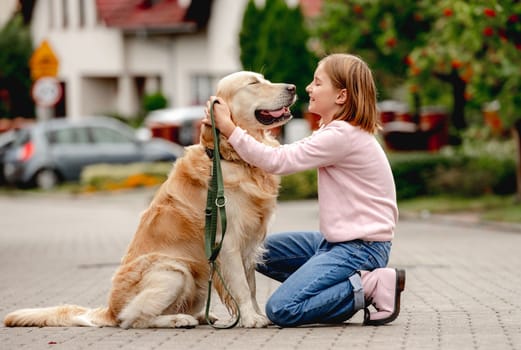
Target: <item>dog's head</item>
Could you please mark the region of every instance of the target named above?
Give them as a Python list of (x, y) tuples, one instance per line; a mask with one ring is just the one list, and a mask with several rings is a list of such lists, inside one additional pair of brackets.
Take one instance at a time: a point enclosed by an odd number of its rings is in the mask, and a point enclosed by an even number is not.
[(240, 71), (229, 75), (220, 80), (217, 86), (217, 95), (223, 98), (230, 107), (232, 118), (237, 125), (246, 130), (250, 131), (261, 129), (270, 129), (284, 124), (292, 118), (291, 112), (289, 108), (296, 100), (296, 89), (294, 85), (281, 83), (272, 83), (264, 78), (261, 74), (247, 71)]
[[(240, 71), (226, 76), (218, 82), (216, 95), (224, 99), (230, 108), (232, 119), (236, 125), (244, 129), (252, 136), (261, 141), (265, 141), (269, 134), (269, 130), (287, 123), (292, 117), (290, 109), (291, 105), (296, 101), (296, 88), (294, 84), (278, 83), (273, 83), (265, 79), (262, 74), (246, 71)], [(201, 141), (205, 146), (209, 146), (207, 141), (211, 140), (211, 134), (207, 130), (203, 130)]]

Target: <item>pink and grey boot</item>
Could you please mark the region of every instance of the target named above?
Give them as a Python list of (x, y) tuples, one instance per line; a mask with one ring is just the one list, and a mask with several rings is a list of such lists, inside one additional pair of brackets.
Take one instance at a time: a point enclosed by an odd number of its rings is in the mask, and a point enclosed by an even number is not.
[[(364, 325), (371, 325), (376, 326), (385, 324), (394, 321), (400, 313), (400, 296), (405, 286), (405, 271), (392, 268), (379, 268), (372, 271), (361, 271), (361, 276), (363, 289), (366, 302), (366, 306), (364, 310)], [(372, 304), (377, 311), (375, 312), (370, 312), (367, 307)]]

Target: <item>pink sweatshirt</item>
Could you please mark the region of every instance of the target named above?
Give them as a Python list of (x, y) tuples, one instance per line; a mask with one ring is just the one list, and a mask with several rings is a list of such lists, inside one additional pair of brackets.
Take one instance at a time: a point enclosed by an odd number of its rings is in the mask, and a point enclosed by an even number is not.
[(308, 137), (296, 142), (278, 147), (270, 147), (257, 141), (237, 126), (229, 138), (229, 142), (245, 161), (270, 173), (282, 175), (318, 168), (318, 190), (320, 230), (328, 242), (340, 242), (358, 239), (369, 241), (390, 241), (393, 237), (398, 215), (394, 180), (388, 160), (381, 146), (373, 135), (344, 121), (332, 121)]

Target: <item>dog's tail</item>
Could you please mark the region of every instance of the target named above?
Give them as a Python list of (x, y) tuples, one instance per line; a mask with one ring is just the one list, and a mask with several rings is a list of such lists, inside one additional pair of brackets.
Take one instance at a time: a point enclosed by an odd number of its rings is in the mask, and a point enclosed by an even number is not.
[(85, 308), (80, 306), (72, 305), (62, 305), (51, 307), (42, 308), (20, 309), (8, 314), (4, 319), (5, 326), (10, 327), (42, 327), (51, 326), (62, 327), (85, 326), (95, 327), (110, 326), (115, 326), (119, 323), (109, 311), (107, 307), (92, 309)]

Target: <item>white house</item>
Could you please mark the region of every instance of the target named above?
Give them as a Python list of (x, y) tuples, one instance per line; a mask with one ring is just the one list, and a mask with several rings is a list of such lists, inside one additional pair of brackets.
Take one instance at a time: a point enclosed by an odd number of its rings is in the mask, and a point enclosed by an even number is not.
[[(224, 75), (240, 69), (238, 37), (247, 0), (38, 0), (35, 5), (32, 20), (32, 30), (35, 47), (46, 40), (60, 62), (57, 77), (62, 84), (64, 93), (56, 111), (57, 115), (66, 115), (72, 118), (93, 114), (116, 113), (125, 116), (136, 115), (143, 94), (160, 91), (168, 98), (170, 106), (175, 107), (204, 103), (214, 90), (216, 81)], [(300, 1), (306, 11), (317, 11), (317, 0)]]
[(1, 27), (7, 22), (14, 11), (16, 10), (17, 2), (16, 0), (2, 0), (4, 1), (0, 1), (0, 27)]

